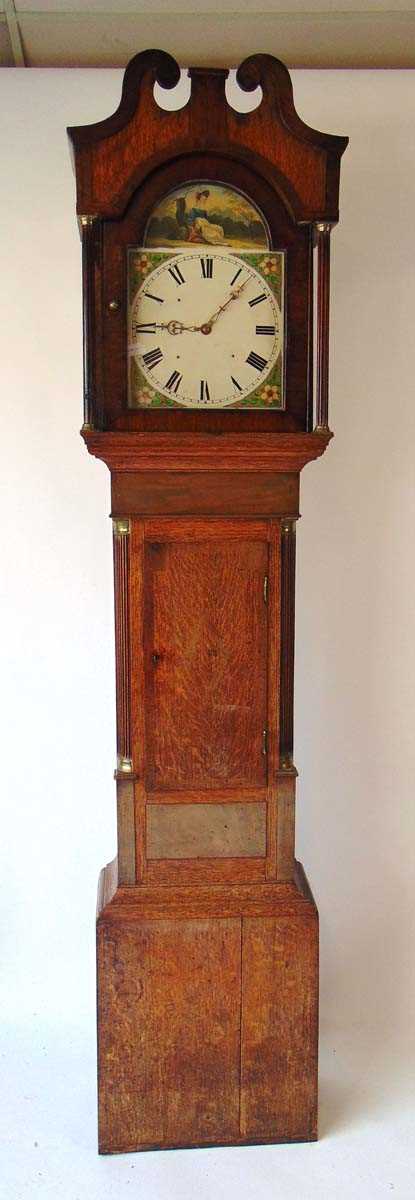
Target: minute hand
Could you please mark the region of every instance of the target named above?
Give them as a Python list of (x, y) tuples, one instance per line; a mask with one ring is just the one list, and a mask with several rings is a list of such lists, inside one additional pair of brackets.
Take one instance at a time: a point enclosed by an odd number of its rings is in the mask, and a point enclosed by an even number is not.
[(236, 290), (232, 291), (230, 295), (223, 305), (222, 304), (204, 324), (201, 328), (211, 327), (218, 319), (221, 314), (229, 305), (232, 301), (237, 299), (242, 290), (244, 289), (248, 282), (246, 279)]

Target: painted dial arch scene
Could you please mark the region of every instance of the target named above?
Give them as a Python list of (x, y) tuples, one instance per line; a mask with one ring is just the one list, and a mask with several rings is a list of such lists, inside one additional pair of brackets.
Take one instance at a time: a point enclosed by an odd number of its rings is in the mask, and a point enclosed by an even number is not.
[(175, 407), (199, 409), (236, 408), (284, 408), (284, 366), (285, 332), (284, 323), (285, 251), (271, 249), (267, 222), (249, 197), (228, 185), (201, 180), (188, 183), (164, 196), (149, 217), (143, 247), (133, 246), (128, 249), (128, 403), (130, 408)]

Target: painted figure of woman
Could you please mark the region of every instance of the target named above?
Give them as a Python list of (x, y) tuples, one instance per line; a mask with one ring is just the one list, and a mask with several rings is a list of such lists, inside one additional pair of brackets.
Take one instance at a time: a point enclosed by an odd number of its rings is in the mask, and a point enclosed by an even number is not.
[(176, 200), (176, 217), (182, 237), (189, 242), (212, 244), (222, 244), (224, 240), (224, 231), (221, 226), (210, 221), (208, 213), (206, 209), (198, 206), (200, 202), (209, 198), (209, 190), (207, 189), (196, 193), (196, 204), (187, 210), (186, 196), (179, 196)]

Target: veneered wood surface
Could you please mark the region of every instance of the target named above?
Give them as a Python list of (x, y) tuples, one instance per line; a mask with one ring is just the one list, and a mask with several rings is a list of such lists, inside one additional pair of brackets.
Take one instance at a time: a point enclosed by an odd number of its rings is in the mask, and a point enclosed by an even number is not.
[[(218, 803), (222, 805), (238, 803), (241, 797), (240, 788), (227, 788), (211, 790), (198, 788), (197, 790), (175, 791), (147, 791), (148, 801), (153, 804), (203, 804)], [(267, 790), (265, 786), (250, 788), (244, 788), (243, 796), (244, 804), (251, 803), (258, 803), (267, 799)]]
[(228, 540), (224, 528), (221, 539), (197, 541), (197, 535), (189, 533), (190, 541), (147, 541), (145, 555), (145, 655), (147, 679), (146, 738), (147, 750), (146, 787), (174, 789), (259, 786), (266, 781), (266, 759), (263, 752), (263, 731), (267, 724), (267, 614), (263, 596), (263, 583), (268, 567), (267, 541), (241, 540)]
[[(276, 777), (278, 763), (279, 563), (280, 521), (184, 517), (179, 519), (165, 516), (131, 520), (130, 572), (131, 658), (133, 664), (131, 692), (133, 762), (135, 785), (136, 881), (175, 883), (186, 879), (215, 882), (278, 878), (277, 859), (278, 813)], [(267, 802), (267, 828), (265, 860), (251, 860), (252, 848), (240, 845), (227, 855), (212, 847), (212, 858), (165, 853), (149, 854), (146, 844), (147, 804), (236, 804)], [(255, 696), (259, 705), (255, 718)]]
[(147, 542), (161, 542), (166, 541), (182, 543), (204, 543), (246, 541), (268, 541), (270, 536), (270, 526), (267, 520), (254, 519), (247, 522), (240, 519), (228, 519), (212, 518), (207, 520), (203, 518), (192, 517), (177, 519), (166, 517), (155, 517), (144, 521), (143, 526)]
[(308, 911), (296, 916), (275, 918), (244, 918), (242, 938), (242, 1022), (241, 1045), (241, 1134), (247, 1138), (274, 1137), (278, 1140), (317, 1137), (318, 951), (316, 912)]
[(259, 108), (247, 113), (236, 113), (227, 103), (225, 95), (226, 70), (191, 68), (191, 99), (184, 108), (168, 113), (158, 107), (153, 94), (154, 82), (157, 78), (164, 86), (173, 87), (179, 79), (179, 68), (174, 59), (160, 51), (152, 50), (136, 55), (129, 64), (124, 77), (122, 97), (118, 110), (110, 117), (93, 125), (69, 129), (68, 133), (75, 152), (78, 213), (99, 213), (110, 217), (121, 214), (133, 191), (163, 159), (188, 153), (198, 147), (232, 149), (233, 156), (262, 166), (284, 196), (297, 220), (337, 219), (339, 161), (348, 139), (323, 134), (304, 124), (295, 111), (290, 76), (284, 65), (270, 55), (254, 55), (239, 66), (238, 79), (241, 87), (249, 91), (259, 83), (264, 93)]
[(254, 516), (299, 515), (299, 476), (294, 473), (263, 472), (256, 474), (249, 472), (232, 473), (223, 471), (209, 472), (116, 472), (112, 472), (111, 489), (112, 516), (199, 515)]
[(170, 915), (175, 917), (212, 916), (287, 916), (307, 910), (310, 906), (313, 913), (318, 913), (302, 865), (296, 861), (292, 880), (283, 882), (258, 882), (236, 881), (230, 886), (228, 881), (212, 885), (202, 882), (180, 881), (166, 888), (164, 883), (144, 883), (131, 888), (117, 884), (117, 863), (116, 858), (104, 868), (100, 875), (97, 917), (110, 923), (135, 921), (139, 919), (156, 919)]
[(153, 860), (146, 863), (144, 877), (146, 884), (164, 884), (169, 886), (186, 882), (200, 885), (208, 883), (214, 885), (221, 884), (226, 881), (233, 886), (239, 883), (264, 882), (266, 875), (266, 862), (265, 858), (238, 857), (230, 858), (211, 858), (165, 859)]
[(277, 851), (276, 874), (277, 879), (281, 881), (290, 881), (293, 877), (295, 866), (295, 795), (297, 771), (293, 766), (290, 770), (277, 772)]
[(103, 923), (98, 928), (99, 1135), (100, 1152), (125, 1151), (151, 1146), (232, 1140), (239, 1137), (239, 1087), (240, 1019), (239, 1005), (229, 1001), (240, 996), (240, 920), (200, 920), (175, 922), (168, 919), (156, 922), (140, 922), (112, 929)]
[(130, 778), (117, 779), (117, 834), (118, 856), (118, 875), (120, 883), (128, 885), (136, 884), (136, 865), (135, 846), (136, 842), (135, 829), (135, 808), (134, 783)]
[(187, 471), (230, 472), (271, 471), (288, 473), (301, 471), (305, 465), (323, 454), (332, 436), (332, 432), (288, 433), (224, 433), (220, 435), (199, 433), (179, 434), (175, 433), (100, 432), (83, 430), (82, 434), (89, 452), (106, 463), (111, 471), (159, 471), (180, 472)]
[[(119, 902), (121, 894), (123, 894), (119, 872), (118, 858), (116, 857), (100, 870), (98, 883), (96, 911), (96, 920), (98, 921), (107, 907), (112, 912), (116, 909), (117, 897)], [(127, 895), (131, 895), (128, 890)]]

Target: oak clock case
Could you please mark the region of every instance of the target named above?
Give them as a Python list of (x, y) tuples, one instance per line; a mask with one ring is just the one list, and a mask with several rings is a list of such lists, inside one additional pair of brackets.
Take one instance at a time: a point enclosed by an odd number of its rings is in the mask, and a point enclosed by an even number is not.
[[(68, 130), (74, 153), (83, 254), (85, 419), (82, 433), (89, 451), (110, 468), (114, 555), (117, 740), (117, 858), (100, 873), (97, 922), (99, 1149), (102, 1153), (159, 1147), (307, 1140), (317, 1137), (318, 914), (303, 869), (295, 860), (294, 833), (293, 689), (295, 538), (301, 468), (323, 453), (331, 437), (328, 421), (329, 232), (338, 219), (339, 165), (348, 140), (315, 132), (296, 116), (287, 68), (269, 56), (254, 56), (239, 67), (238, 81), (243, 90), (262, 87), (261, 106), (247, 115), (234, 112), (225, 99), (226, 71), (192, 68), (190, 101), (180, 110), (167, 113), (154, 102), (154, 82), (172, 88), (180, 78), (176, 62), (160, 51), (137, 54), (127, 68), (119, 110), (97, 125)], [(316, 267), (318, 304), (312, 311)]]

